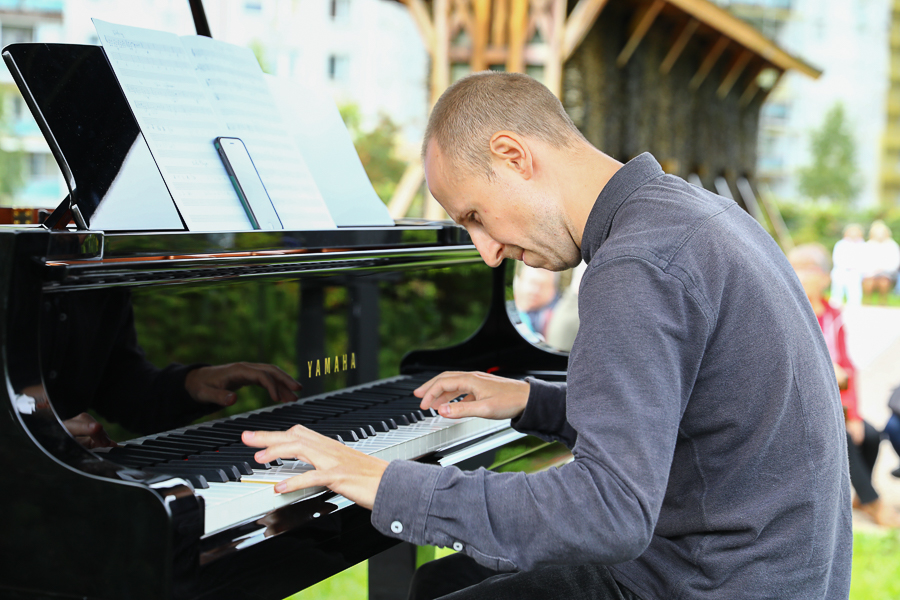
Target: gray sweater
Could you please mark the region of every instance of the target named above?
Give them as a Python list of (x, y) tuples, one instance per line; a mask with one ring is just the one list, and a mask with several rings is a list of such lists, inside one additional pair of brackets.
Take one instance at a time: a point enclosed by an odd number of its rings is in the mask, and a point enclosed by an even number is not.
[(537, 474), (471, 472), (395, 460), (386, 470), (377, 494), (371, 522), (382, 532), (418, 544), (454, 546), (494, 570), (527, 570), (542, 564), (609, 564), (615, 578), (645, 599), (847, 599), (849, 591), (851, 551), (850, 492), (842, 411), (831, 361), (814, 313), (784, 254), (758, 224), (733, 202), (665, 174), (649, 153), (627, 163), (602, 190), (586, 224), (581, 254), (588, 264), (579, 294), (580, 329), (571, 352), (566, 387), (533, 380), (526, 410), (513, 424), (518, 430), (563, 442), (573, 450), (574, 462)]

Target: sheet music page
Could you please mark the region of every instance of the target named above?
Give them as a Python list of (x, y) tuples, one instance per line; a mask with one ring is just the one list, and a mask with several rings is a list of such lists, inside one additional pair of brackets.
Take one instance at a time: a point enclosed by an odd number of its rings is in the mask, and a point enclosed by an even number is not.
[[(180, 38), (174, 34), (108, 23), (94, 19), (94, 24), (110, 62), (166, 183), (189, 229), (193, 231), (248, 230), (252, 228), (213, 143), (216, 136), (243, 138), (285, 228), (302, 230), (335, 228), (334, 223), (299, 153), (284, 132), (277, 141), (278, 125), (265, 123), (265, 112), (275, 119), (280, 117), (264, 83), (261, 69), (250, 51), (206, 38), (197, 41), (195, 36)], [(256, 78), (263, 93), (254, 88), (254, 69)]]
[(251, 230), (252, 226), (238, 198), (212, 142), (221, 128), (205, 93), (198, 80), (188, 54), (177, 35), (109, 23), (94, 19), (94, 24), (106, 54), (170, 192), (189, 230), (196, 231), (230, 231)]
[(393, 226), (394, 222), (385, 205), (377, 195), (365, 171), (335, 102), (328, 93), (297, 83), (266, 76), (266, 80), (279, 107), (288, 131), (302, 154), (307, 158), (307, 164), (337, 225), (342, 226)]
[(287, 133), (277, 105), (269, 89), (258, 61), (251, 50), (202, 36), (184, 36), (180, 39), (194, 62), (198, 79), (225, 128), (220, 136), (241, 138), (245, 144), (285, 229), (306, 230), (336, 228), (335, 223), (301, 153)]

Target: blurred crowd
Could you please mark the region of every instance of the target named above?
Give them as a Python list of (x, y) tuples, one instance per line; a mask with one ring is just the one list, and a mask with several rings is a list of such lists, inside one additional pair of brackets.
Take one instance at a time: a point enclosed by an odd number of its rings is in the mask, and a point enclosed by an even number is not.
[(883, 221), (877, 220), (869, 226), (868, 239), (864, 239), (864, 230), (860, 224), (850, 224), (845, 227), (843, 237), (835, 244), (832, 255), (833, 264), (831, 272), (831, 303), (837, 305), (857, 306), (861, 304), (864, 294), (871, 295), (878, 303), (885, 304), (889, 293), (896, 287), (900, 268), (900, 245), (893, 239), (891, 231)]

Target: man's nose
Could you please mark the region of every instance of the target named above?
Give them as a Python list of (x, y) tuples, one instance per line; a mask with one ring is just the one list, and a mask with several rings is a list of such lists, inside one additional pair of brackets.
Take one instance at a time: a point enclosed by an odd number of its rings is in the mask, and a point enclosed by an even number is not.
[(491, 267), (498, 267), (502, 262), (504, 257), (503, 252), (505, 246), (482, 232), (479, 232), (471, 236), (476, 247), (485, 263)]

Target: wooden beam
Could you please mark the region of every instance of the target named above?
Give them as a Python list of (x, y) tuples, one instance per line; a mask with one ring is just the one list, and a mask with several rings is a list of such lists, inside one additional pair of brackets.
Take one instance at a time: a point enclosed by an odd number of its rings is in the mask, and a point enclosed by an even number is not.
[(443, 92), (450, 84), (449, 43), (449, 0), (433, 0), (433, 13), (435, 37), (433, 58), (431, 68), (431, 92), (430, 107), (435, 104)]
[(780, 69), (794, 69), (816, 79), (820, 76), (822, 71), (787, 53), (750, 24), (734, 16), (724, 9), (707, 0), (667, 0), (669, 4), (681, 10), (720, 32), (728, 36), (740, 45), (752, 51), (759, 56), (767, 60)]
[(388, 209), (392, 218), (397, 219), (407, 216), (410, 207), (417, 193), (421, 190), (424, 179), (424, 169), (420, 158), (417, 154), (407, 166), (407, 167), (398, 183), (394, 193), (388, 205)]
[(748, 84), (741, 96), (739, 100), (739, 106), (743, 108), (748, 105), (759, 90), (758, 77), (763, 68), (765, 63), (759, 62), (755, 67), (751, 69), (751, 76)]
[(700, 87), (723, 52), (728, 45), (730, 41), (728, 37), (721, 34), (719, 38), (716, 42), (709, 50), (703, 60), (697, 72), (690, 82), (689, 86), (691, 90), (696, 90)]
[(485, 58), (485, 50), (487, 46), (490, 29), (490, 16), (491, 0), (473, 0), (474, 10), (474, 24), (471, 32), (472, 38), (472, 53), (470, 61), (470, 67), (473, 72), (482, 71), (488, 68), (488, 64)]
[(544, 67), (544, 83), (558, 98), (562, 99), (562, 69), (563, 65), (562, 54), (562, 46), (565, 27), (567, 4), (566, 0), (552, 0), (551, 17), (551, 31), (548, 42), (548, 55)]
[(724, 99), (728, 94), (746, 67), (753, 55), (751, 51), (744, 49), (734, 58), (722, 82), (717, 91), (717, 94), (720, 99)]
[(579, 0), (573, 8), (566, 22), (562, 48), (562, 59), (563, 63), (570, 58), (574, 51), (587, 34), (608, 0)]
[(647, 6), (640, 12), (636, 16), (632, 33), (625, 46), (620, 53), (617, 59), (617, 65), (620, 69), (625, 66), (665, 4), (665, 0), (653, 0), (653, 2)]
[(698, 19), (690, 18), (685, 22), (660, 67), (660, 75), (666, 75), (669, 73), (686, 46), (699, 25)]
[(509, 0), (494, 0), (493, 5), (492, 32), (490, 45), (498, 47), (505, 47), (507, 42), (509, 7)]
[(529, 0), (511, 0), (511, 5), (509, 25), (509, 50), (505, 69), (509, 72), (516, 72), (523, 73), (525, 70), (524, 58), (523, 58), (527, 32)]
[(434, 25), (423, 0), (400, 0), (406, 5), (421, 36), (426, 49), (431, 57), (434, 58), (434, 50), (435, 40)]

